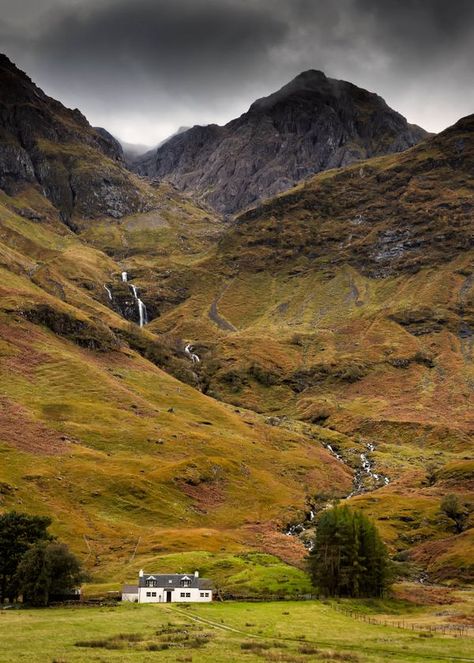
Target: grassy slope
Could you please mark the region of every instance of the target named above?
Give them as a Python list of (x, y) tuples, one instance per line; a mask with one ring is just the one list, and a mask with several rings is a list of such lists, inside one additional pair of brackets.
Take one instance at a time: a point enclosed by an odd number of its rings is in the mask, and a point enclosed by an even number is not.
[[(117, 262), (98, 250), (86, 245), (59, 223), (54, 208), (33, 189), (25, 189), (18, 198), (1, 198), (0, 273), (0, 376), (2, 387), (0, 398), (0, 507), (52, 515), (54, 531), (86, 560), (95, 580), (123, 580), (135, 576), (141, 565), (163, 565), (172, 572), (189, 566), (211, 569), (223, 588), (241, 581), (253, 592), (267, 585), (274, 591), (308, 590), (303, 572), (290, 569), (271, 556), (240, 556), (253, 549), (286, 554), (286, 558), (301, 559), (303, 547), (278, 531), (293, 516), (295, 509), (304, 509), (306, 496), (317, 486), (336, 485), (345, 491), (351, 483), (351, 474), (337, 463), (318, 442), (297, 433), (273, 428), (252, 412), (240, 412), (182, 383), (132, 350), (118, 336), (131, 325), (109, 308), (104, 282), (118, 282), (120, 271), (130, 264)], [(171, 224), (171, 209), (188, 215), (198, 226), (204, 214), (186, 202), (167, 201), (165, 192), (163, 204)], [(13, 210), (26, 204), (43, 211), (41, 224), (18, 216)], [(85, 339), (94, 338), (103, 351), (95, 351), (81, 345)], [(134, 331), (146, 341), (151, 335)], [(186, 364), (189, 360), (177, 357), (176, 363)], [(77, 325), (85, 325), (84, 335)]]
[[(169, 571), (197, 563), (231, 589), (242, 572), (250, 589), (271, 586), (282, 569), (275, 559), (234, 557), (247, 549), (259, 549), (301, 564), (304, 546), (278, 532), (283, 523), (301, 518), (307, 499), (320, 494), (348, 494), (352, 474), (322, 448), (329, 442), (355, 467), (368, 442), (376, 443), (375, 469), (393, 479), (389, 486), (352, 500), (377, 518), (388, 543), (399, 552), (416, 545), (416, 560), (441, 579), (470, 577), (469, 532), (454, 538), (438, 510), (440, 498), (447, 490), (467, 499), (473, 476), (468, 454), (472, 427), (472, 337), (459, 334), (460, 325), (472, 325), (472, 255), (466, 251), (471, 190), (463, 164), (469, 162), (470, 132), (463, 126), (456, 134), (404, 153), (322, 175), (244, 216), (230, 229), (165, 185), (153, 188), (138, 179), (135, 183), (154, 210), (118, 220), (74, 218), (81, 241), (59, 222), (54, 208), (33, 187), (0, 199), (0, 297), (2, 408), (1, 506), (53, 514), (56, 531), (86, 558), (96, 580), (110, 581), (134, 576), (141, 563), (151, 566), (157, 555)], [(181, 383), (136, 353), (119, 339), (130, 338), (130, 325), (109, 308), (104, 284), (117, 284), (124, 268), (132, 276), (154, 320), (132, 345), (137, 348), (157, 341), (172, 358), (160, 364), (192, 382), (192, 371), (181, 349), (191, 340), (203, 361), (196, 372), (198, 381), (218, 402)], [(286, 589), (307, 587), (303, 574), (287, 571)], [(425, 485), (426, 465), (436, 463), (439, 479), (433, 487)], [(80, 169), (84, 154), (67, 153), (57, 152)], [(40, 223), (16, 214), (26, 208), (41, 212)], [(91, 336), (105, 352), (96, 352), (78, 345)], [(402, 219), (403, 234), (392, 238), (394, 219)], [(272, 426), (265, 425), (264, 415), (273, 415)]]

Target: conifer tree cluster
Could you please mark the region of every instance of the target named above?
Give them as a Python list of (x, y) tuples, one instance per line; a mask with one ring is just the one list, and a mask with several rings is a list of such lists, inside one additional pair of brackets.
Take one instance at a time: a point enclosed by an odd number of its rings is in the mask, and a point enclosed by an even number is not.
[(314, 546), (309, 558), (310, 568), (313, 583), (323, 595), (345, 597), (378, 597), (383, 595), (389, 585), (390, 565), (386, 548), (374, 524), (363, 513), (350, 510), (347, 506), (331, 508), (323, 513), (318, 521)]

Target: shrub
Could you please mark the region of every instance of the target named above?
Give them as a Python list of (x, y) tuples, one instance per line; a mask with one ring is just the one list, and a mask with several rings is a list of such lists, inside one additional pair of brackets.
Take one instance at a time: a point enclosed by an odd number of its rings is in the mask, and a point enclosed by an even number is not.
[(441, 510), (454, 524), (454, 530), (456, 533), (460, 533), (464, 531), (466, 523), (469, 513), (467, 508), (463, 505), (461, 505), (459, 498), (453, 494), (447, 494), (442, 498), (441, 505)]
[(253, 640), (255, 641), (247, 641), (241, 643), (240, 648), (245, 651), (252, 651), (265, 650), (270, 649), (271, 645), (269, 643)]

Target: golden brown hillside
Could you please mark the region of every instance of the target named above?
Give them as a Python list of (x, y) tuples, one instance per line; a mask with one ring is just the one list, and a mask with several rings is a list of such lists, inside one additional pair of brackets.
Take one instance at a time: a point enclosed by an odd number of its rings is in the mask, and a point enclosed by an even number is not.
[[(471, 115), (437, 136), (399, 155), (390, 155), (322, 174), (238, 218), (215, 248), (190, 265), (174, 264), (174, 282), (187, 283), (187, 298), (177, 306), (162, 305), (160, 317), (151, 322), (150, 329), (179, 335), (192, 342), (202, 359), (201, 382), (209, 395), (268, 416), (275, 426), (286, 429), (304, 421), (311, 431), (335, 436), (332, 448), (362, 474), (364, 488), (379, 488), (351, 499), (379, 519), (383, 531), (399, 553), (421, 545), (417, 559), (427, 560), (426, 542), (444, 538), (442, 571), (432, 559), (428, 564), (437, 577), (471, 576), (473, 566), (465, 547), (470, 535), (454, 536), (438, 507), (445, 492), (457, 492), (462, 502), (472, 500), (473, 366), (474, 318), (473, 225), (474, 119)], [(360, 455), (369, 452), (375, 480), (363, 469)], [(434, 466), (436, 478), (430, 486), (427, 475)]]
[[(43, 118), (28, 142), (8, 130), (0, 142), (4, 163), (17, 167), (7, 172), (0, 195), (0, 508), (52, 515), (53, 529), (85, 559), (96, 580), (120, 580), (145, 565), (176, 571), (189, 566), (210, 569), (221, 585), (280, 593), (306, 590), (308, 581), (299, 569), (281, 564), (283, 559), (301, 568), (314, 514), (334, 498), (345, 497), (375, 517), (398, 560), (412, 559), (411, 574), (426, 570), (433, 579), (460, 581), (472, 578), (471, 527), (458, 535), (440, 510), (441, 496), (452, 491), (466, 504), (472, 496), (473, 293), (472, 234), (473, 118), (466, 118), (447, 131), (410, 150), (322, 174), (228, 223), (165, 184), (152, 184), (127, 172), (118, 157), (104, 152), (103, 137), (77, 115), (37, 92), (39, 101), (30, 104), (31, 81), (22, 80), (14, 106)], [(140, 308), (145, 305), (149, 323), (140, 330)], [(71, 182), (81, 183), (74, 196), (67, 192)], [(47, 136), (57, 123), (61, 136)], [(86, 143), (78, 141), (82, 126)]]

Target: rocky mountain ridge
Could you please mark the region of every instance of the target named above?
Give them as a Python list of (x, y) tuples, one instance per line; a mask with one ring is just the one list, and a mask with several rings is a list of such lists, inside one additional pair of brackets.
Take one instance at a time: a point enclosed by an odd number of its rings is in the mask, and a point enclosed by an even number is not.
[(378, 96), (347, 82), (328, 78), (320, 71), (311, 70), (301, 74), (277, 92), (254, 102), (247, 113), (225, 125), (196, 126), (172, 138), (152, 153), (148, 153), (133, 163), (133, 169), (140, 174), (169, 180), (181, 189), (190, 191), (221, 213), (231, 214), (288, 189), (298, 182), (320, 171), (345, 166), (358, 160), (383, 154), (401, 151), (415, 144), (428, 135), (424, 130), (408, 123), (401, 115), (393, 110)]
[(150, 207), (149, 197), (142, 189), (139, 182), (125, 167), (121, 146), (106, 130), (93, 128), (79, 110), (69, 110), (59, 102), (49, 97), (40, 89), (4, 55), (0, 55), (0, 188), (13, 193), (25, 183), (37, 184), (59, 211), (64, 222), (71, 227), (75, 228), (74, 215), (89, 218), (105, 215), (119, 217), (132, 212), (144, 211)]

